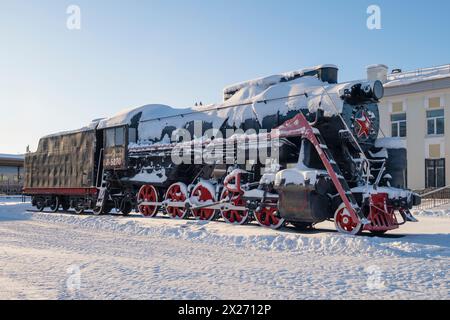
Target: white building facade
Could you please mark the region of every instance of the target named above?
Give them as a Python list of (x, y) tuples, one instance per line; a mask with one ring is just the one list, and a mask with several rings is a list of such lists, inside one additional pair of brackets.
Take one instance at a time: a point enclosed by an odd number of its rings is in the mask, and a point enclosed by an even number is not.
[(450, 80), (450, 65), (446, 65), (407, 72), (403, 72), (397, 69), (388, 74), (388, 67), (384, 65), (368, 66), (368, 79), (373, 80), (377, 79), (383, 81), (385, 88), (385, 95), (380, 104), (381, 127), (382, 135), (389, 137), (395, 137), (402, 141), (407, 149), (408, 166), (407, 171), (407, 183), (409, 188), (417, 190), (421, 189), (442, 187), (450, 184)]

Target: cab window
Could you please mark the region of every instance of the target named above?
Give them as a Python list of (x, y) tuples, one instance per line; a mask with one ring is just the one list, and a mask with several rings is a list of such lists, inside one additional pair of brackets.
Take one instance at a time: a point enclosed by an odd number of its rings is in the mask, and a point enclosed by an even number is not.
[(121, 146), (125, 146), (125, 127), (118, 127), (116, 128), (111, 128), (106, 130), (106, 137), (105, 146), (108, 147)]
[(106, 147), (113, 147), (114, 145), (115, 130), (113, 129), (107, 129), (106, 132), (106, 144), (105, 142)]
[(117, 127), (119, 128), (115, 128), (115, 145), (118, 146), (124, 146), (125, 144), (125, 132), (124, 127)]
[(137, 141), (137, 132), (136, 128), (129, 128), (128, 133), (129, 136), (128, 141), (130, 143), (136, 143)]

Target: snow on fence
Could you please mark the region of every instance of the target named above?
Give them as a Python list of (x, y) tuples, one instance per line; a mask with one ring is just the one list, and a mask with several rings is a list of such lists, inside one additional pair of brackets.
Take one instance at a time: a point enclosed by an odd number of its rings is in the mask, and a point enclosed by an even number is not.
[(425, 210), (434, 208), (445, 205), (450, 203), (450, 186), (445, 187), (432, 190), (423, 190), (422, 192), (418, 192), (422, 199), (421, 205), (414, 207), (414, 209), (421, 210)]

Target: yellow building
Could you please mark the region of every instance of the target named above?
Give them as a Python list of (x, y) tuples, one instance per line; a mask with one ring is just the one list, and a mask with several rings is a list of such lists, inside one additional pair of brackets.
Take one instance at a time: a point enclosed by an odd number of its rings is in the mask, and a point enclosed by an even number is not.
[(396, 69), (388, 74), (388, 67), (384, 65), (374, 65), (367, 68), (368, 79), (373, 80), (377, 79), (383, 81), (385, 88), (385, 95), (380, 104), (381, 128), (384, 135), (388, 137), (396, 137), (403, 142), (407, 150), (408, 167), (407, 182), (409, 188), (416, 189), (443, 187), (450, 183), (450, 127), (450, 74), (450, 65), (446, 65), (406, 72)]

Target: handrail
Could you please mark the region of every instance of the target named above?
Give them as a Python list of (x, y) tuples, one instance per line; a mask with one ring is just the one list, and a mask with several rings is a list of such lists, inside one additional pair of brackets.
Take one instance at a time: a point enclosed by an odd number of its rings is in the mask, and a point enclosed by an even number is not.
[[(96, 186), (98, 188), (102, 187), (101, 186), (101, 181), (99, 186), (99, 182), (100, 174), (104, 175), (104, 172), (100, 173), (100, 169), (102, 166), (103, 159), (104, 153), (104, 148), (101, 148), (99, 154), (98, 164), (97, 169)], [(103, 181), (103, 177), (102, 175), (102, 179)]]

